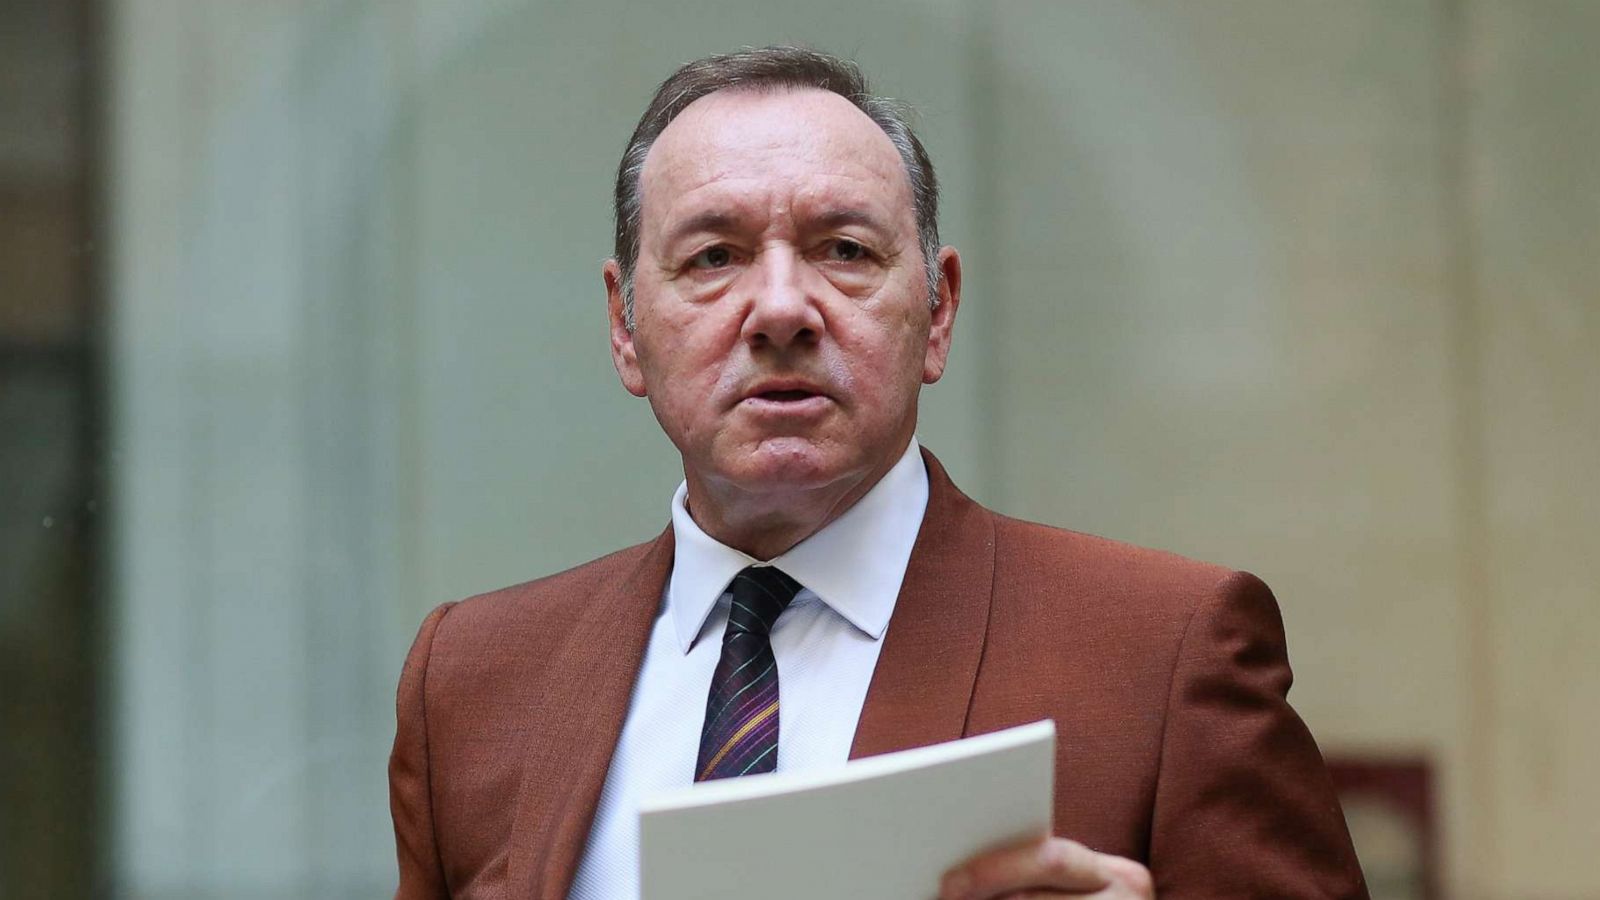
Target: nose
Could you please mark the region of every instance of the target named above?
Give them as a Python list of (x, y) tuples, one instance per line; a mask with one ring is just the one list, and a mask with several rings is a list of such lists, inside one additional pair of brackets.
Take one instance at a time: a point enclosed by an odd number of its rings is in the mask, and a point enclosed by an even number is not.
[(758, 256), (750, 288), (752, 293), (741, 333), (743, 338), (754, 350), (766, 347), (781, 350), (817, 342), (825, 331), (825, 321), (813, 291), (809, 288), (805, 263), (790, 247), (769, 247)]

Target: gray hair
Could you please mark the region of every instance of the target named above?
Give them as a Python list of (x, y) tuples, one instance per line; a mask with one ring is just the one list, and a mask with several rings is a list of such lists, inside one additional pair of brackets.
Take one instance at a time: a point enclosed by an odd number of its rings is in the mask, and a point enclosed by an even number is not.
[(695, 100), (723, 89), (772, 91), (813, 88), (838, 94), (851, 102), (881, 128), (900, 155), (910, 183), (930, 306), (937, 306), (940, 272), (937, 257), (940, 245), (937, 220), (938, 188), (933, 164), (910, 125), (910, 107), (870, 93), (864, 76), (856, 63), (810, 49), (788, 46), (773, 46), (705, 57), (682, 66), (661, 84), (635, 128), (618, 167), (614, 193), (615, 239), (614, 257), (620, 269), (626, 328), (634, 328), (634, 276), (639, 253), (642, 209), (641, 175), (650, 147), (670, 123)]

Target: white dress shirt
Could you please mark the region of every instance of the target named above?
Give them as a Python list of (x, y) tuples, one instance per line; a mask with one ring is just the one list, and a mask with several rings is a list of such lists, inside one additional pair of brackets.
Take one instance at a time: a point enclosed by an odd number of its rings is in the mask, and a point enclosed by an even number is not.
[[(896, 465), (849, 511), (771, 562), (804, 586), (770, 631), (772, 648), (779, 670), (779, 725), (778, 772), (838, 766), (846, 762), (871, 677), (927, 504), (929, 481), (914, 438)], [(685, 507), (686, 485), (680, 485), (672, 500), (675, 561), (649, 641), (569, 900), (614, 900), (639, 897), (638, 802), (648, 794), (692, 784), (707, 698), (732, 600), (727, 587), (737, 572), (758, 561), (709, 537), (696, 525)]]

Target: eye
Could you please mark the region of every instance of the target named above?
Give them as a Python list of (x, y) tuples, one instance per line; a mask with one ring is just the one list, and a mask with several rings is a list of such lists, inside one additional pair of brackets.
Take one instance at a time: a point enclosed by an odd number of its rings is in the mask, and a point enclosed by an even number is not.
[(856, 262), (867, 258), (869, 254), (865, 247), (859, 243), (849, 239), (840, 239), (833, 242), (828, 249), (828, 258), (836, 261), (847, 262)]
[(706, 270), (723, 268), (732, 262), (732, 253), (726, 246), (716, 245), (703, 249), (690, 258), (690, 264), (693, 268)]

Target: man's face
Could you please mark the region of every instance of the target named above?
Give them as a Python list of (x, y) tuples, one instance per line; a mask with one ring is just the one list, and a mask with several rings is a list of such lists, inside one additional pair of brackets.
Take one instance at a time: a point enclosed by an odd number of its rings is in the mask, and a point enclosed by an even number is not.
[(765, 92), (721, 91), (687, 106), (655, 142), (643, 166), (640, 250), (635, 272), (635, 330), (623, 326), (616, 263), (607, 263), (614, 362), (628, 391), (648, 398), (661, 426), (682, 454), (691, 488), (760, 494), (816, 489), (881, 475), (896, 460), (914, 432), (920, 386), (942, 375), (959, 291), (960, 265), (952, 249), (941, 250), (940, 263), (947, 275), (938, 308), (931, 311), (908, 179), (897, 151), (880, 128), (844, 98), (820, 90)]

